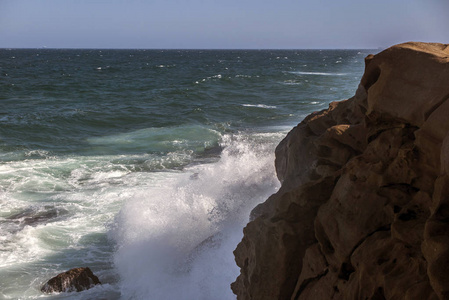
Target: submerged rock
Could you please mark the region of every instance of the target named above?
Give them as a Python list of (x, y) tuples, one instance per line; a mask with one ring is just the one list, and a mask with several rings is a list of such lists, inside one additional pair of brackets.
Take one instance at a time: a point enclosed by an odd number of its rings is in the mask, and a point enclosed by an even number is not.
[(7, 217), (0, 218), (0, 225), (10, 233), (13, 234), (19, 232), (27, 226), (31, 226), (33, 227), (43, 225), (50, 223), (59, 221), (64, 219), (69, 212), (65, 209), (50, 205), (43, 206), (37, 206), (29, 207), (21, 211)]
[(9, 220), (9, 221), (18, 223), (21, 227), (28, 226), (36, 226), (42, 224), (44, 224), (55, 221), (58, 221), (61, 216), (68, 214), (67, 210), (53, 206), (47, 205), (39, 208), (30, 207), (20, 212), (10, 216), (5, 219)]
[(49, 280), (41, 289), (41, 291), (46, 293), (61, 292), (78, 292), (89, 289), (98, 284), (101, 284), (97, 276), (94, 275), (91, 270), (87, 266), (82, 268), (75, 268), (63, 273), (61, 273), (54, 277)]
[(234, 252), (241, 274), (231, 286), (238, 299), (327, 299), (449, 299), (449, 45), (422, 43), (406, 43), (394, 46), (374, 56), (370, 55), (365, 60), (365, 72), (355, 96), (348, 100), (331, 103), (328, 109), (310, 115), (289, 133), (276, 149), (276, 171), (282, 185), (279, 191), (253, 210), (250, 221), (244, 230), (244, 237)]

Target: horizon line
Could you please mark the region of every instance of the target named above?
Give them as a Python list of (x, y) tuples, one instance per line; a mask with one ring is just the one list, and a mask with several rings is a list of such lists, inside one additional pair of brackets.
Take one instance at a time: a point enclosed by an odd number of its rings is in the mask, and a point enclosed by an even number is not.
[(179, 51), (192, 50), (199, 51), (222, 50), (226, 50), (233, 51), (237, 50), (241, 51), (254, 50), (252, 51), (275, 50), (383, 50), (389, 47), (365, 48), (355, 48), (351, 47), (347, 48), (142, 48), (136, 47), (124, 48), (102, 47), (47, 47), (0, 47), (0, 50), (159, 50), (164, 51), (168, 50), (173, 51)]

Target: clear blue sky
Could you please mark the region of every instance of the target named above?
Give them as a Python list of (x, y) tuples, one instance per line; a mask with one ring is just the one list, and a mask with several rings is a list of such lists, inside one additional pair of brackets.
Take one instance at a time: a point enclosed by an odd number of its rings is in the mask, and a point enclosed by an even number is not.
[(243, 0), (39, 0), (0, 0), (0, 48), (37, 48), (41, 47), (58, 48), (245, 48), (298, 48), (371, 48), (384, 47), (407, 41), (429, 41), (449, 43), (449, 0)]

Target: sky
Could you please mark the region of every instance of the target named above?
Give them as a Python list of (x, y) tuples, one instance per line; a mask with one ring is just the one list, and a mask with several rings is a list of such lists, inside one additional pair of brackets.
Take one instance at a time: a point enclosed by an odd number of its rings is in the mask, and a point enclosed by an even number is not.
[(449, 43), (449, 0), (251, 0), (30, 0), (0, 0), (0, 48), (121, 48), (170, 49), (339, 49), (343, 48), (372, 49), (383, 48), (406, 41), (417, 41)]

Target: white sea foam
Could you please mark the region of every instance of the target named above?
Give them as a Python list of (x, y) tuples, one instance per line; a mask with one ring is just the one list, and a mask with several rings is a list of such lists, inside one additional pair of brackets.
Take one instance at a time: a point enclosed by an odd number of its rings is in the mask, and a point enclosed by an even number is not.
[[(149, 157), (136, 157), (109, 156), (85, 157), (75, 157), (43, 158), (8, 162), (0, 165), (0, 243), (0, 267), (2, 271), (2, 286), (1, 293), (12, 299), (34, 299), (43, 296), (39, 290), (44, 281), (70, 268), (88, 265), (107, 284), (96, 290), (94, 298), (107, 299), (118, 299), (118, 289), (111, 261), (113, 246), (106, 238), (107, 224), (111, 223), (124, 201), (146, 186), (151, 185), (154, 173), (146, 172), (131, 172), (130, 166), (119, 161), (148, 159)], [(89, 299), (88, 293), (73, 299)]]
[(349, 75), (346, 73), (339, 73), (321, 72), (314, 72), (298, 71), (290, 72), (290, 73), (300, 75), (308, 75), (325, 76), (342, 76)]
[[(252, 78), (252, 76), (250, 75), (239, 74), (235, 75), (235, 78)], [(258, 77), (257, 75), (256, 77)]]
[(254, 107), (261, 108), (270, 109), (274, 109), (278, 108), (276, 106), (272, 106), (263, 104), (242, 104), (242, 106), (247, 107)]
[[(263, 200), (277, 189), (278, 185), (273, 167), (273, 150), (275, 143), (260, 144), (240, 136), (235, 137), (227, 136), (224, 141), (226, 147), (219, 161), (212, 164), (192, 166), (182, 173), (159, 179), (156, 185), (139, 191), (125, 203), (116, 220), (115, 227), (110, 233), (117, 242), (118, 250), (115, 255), (115, 264), (121, 277), (121, 288), (122, 296), (127, 299), (213, 299), (220, 295), (220, 299), (235, 299), (228, 285), (239, 275), (232, 253), (242, 236), (242, 228), (247, 221), (250, 209)], [(281, 135), (271, 136), (277, 143)], [(261, 137), (266, 140), (268, 136)]]
[(210, 80), (214, 80), (223, 78), (224, 77), (220, 74), (218, 74), (216, 75), (210, 76), (194, 82), (196, 83), (194, 84), (199, 84), (201, 82), (205, 82)]
[(281, 84), (288, 85), (301, 85), (304, 83), (294, 80), (286, 80), (282, 82), (281, 83)]
[[(71, 296), (75, 299), (84, 299), (91, 294), (106, 299), (130, 298), (143, 299), (153, 296), (157, 299), (212, 299), (218, 293), (222, 299), (234, 299), (228, 285), (239, 275), (232, 253), (242, 236), (242, 229), (248, 219), (250, 209), (273, 193), (278, 186), (273, 167), (273, 149), (284, 133), (266, 132), (249, 136), (241, 135), (224, 137), (221, 158), (213, 163), (191, 165), (182, 171), (148, 172), (144, 165), (163, 160), (179, 160), (177, 152), (158, 157), (148, 154), (126, 156), (122, 155), (51, 157), (46, 153), (34, 153), (26, 160), (8, 162), (0, 165), (0, 203), (2, 207), (0, 214), (0, 264), (4, 283), (9, 287), (1, 292), (13, 299), (21, 297), (32, 299), (40, 296), (39, 288), (45, 280), (69, 268), (89, 265), (106, 285), (93, 291)], [(116, 241), (118, 249), (114, 256), (116, 271), (112, 267), (113, 244), (106, 238), (106, 231)], [(117, 274), (122, 278), (118, 285)]]

